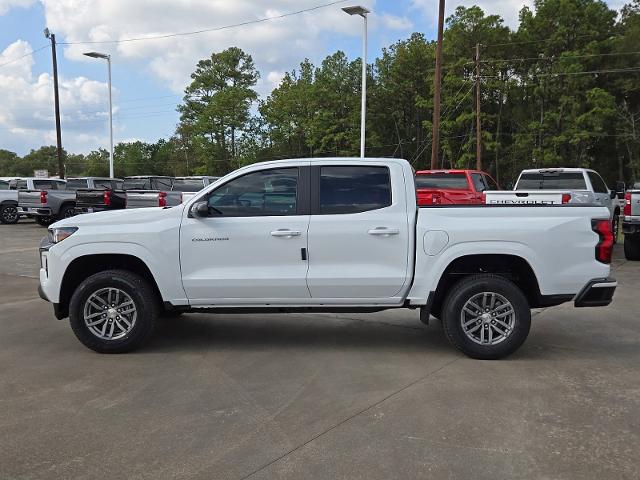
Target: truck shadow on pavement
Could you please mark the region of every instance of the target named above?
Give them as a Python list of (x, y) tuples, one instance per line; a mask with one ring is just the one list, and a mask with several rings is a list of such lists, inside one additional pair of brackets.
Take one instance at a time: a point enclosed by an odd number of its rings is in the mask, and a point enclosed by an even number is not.
[(159, 321), (152, 339), (140, 352), (205, 350), (215, 348), (227, 348), (253, 350), (263, 350), (270, 347), (330, 350), (334, 348), (379, 350), (396, 348), (404, 353), (431, 351), (454, 351), (447, 341), (437, 320), (427, 327), (420, 324), (418, 320), (393, 323), (349, 317), (309, 314), (243, 315), (186, 314), (177, 319), (168, 319)]

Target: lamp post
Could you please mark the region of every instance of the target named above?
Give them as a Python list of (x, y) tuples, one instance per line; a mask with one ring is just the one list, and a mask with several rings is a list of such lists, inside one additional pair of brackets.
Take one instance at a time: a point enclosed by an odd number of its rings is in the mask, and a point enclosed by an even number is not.
[(361, 106), (361, 130), (360, 153), (361, 158), (365, 158), (365, 132), (366, 110), (366, 87), (367, 65), (367, 14), (371, 12), (362, 6), (342, 7), (343, 11), (350, 15), (358, 15), (362, 17), (364, 21), (363, 26), (363, 41), (362, 64), (362, 83)]
[(111, 69), (111, 55), (95, 52), (88, 52), (83, 54), (88, 57), (106, 59), (108, 66), (108, 79), (109, 101), (109, 120), (110, 142), (110, 149), (109, 174), (110, 178), (114, 178), (114, 167), (113, 144), (113, 130), (112, 107), (112, 92)]

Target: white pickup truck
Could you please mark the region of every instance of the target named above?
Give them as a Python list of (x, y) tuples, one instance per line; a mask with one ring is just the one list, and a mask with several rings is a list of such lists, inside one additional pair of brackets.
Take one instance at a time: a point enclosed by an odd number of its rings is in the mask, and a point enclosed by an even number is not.
[(194, 311), (227, 313), (268, 312), (376, 311), (399, 308), (420, 309), (420, 319), (440, 318), (450, 343), (471, 357), (485, 359), (501, 358), (517, 350), (530, 330), (530, 309), (573, 301), (577, 307), (609, 305), (618, 283), (609, 277), (612, 242), (608, 210), (598, 206), (440, 206), (417, 208), (413, 171), (408, 161), (396, 159), (317, 159), (271, 161), (242, 167), (215, 182), (179, 207), (106, 212), (66, 219), (53, 224), (41, 246), (40, 297), (53, 303), (56, 318), (68, 318), (78, 339), (91, 350), (107, 353), (130, 351), (143, 343), (150, 335), (157, 317)]
[(632, 260), (636, 261), (640, 260), (640, 187), (637, 183), (631, 190), (626, 191), (624, 201), (622, 229), (624, 234), (624, 248), (625, 256), (628, 260)]

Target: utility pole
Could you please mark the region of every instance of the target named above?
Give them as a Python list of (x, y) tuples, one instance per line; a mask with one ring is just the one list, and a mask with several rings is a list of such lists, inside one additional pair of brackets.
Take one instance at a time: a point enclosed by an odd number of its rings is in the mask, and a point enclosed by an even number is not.
[(476, 43), (475, 52), (476, 88), (476, 139), (476, 170), (482, 170), (482, 152), (481, 129), (481, 104), (480, 89), (481, 85), (480, 64), (480, 44)]
[(431, 169), (437, 169), (439, 163), (438, 159), (439, 153), (440, 125), (441, 87), (442, 46), (443, 40), (443, 30), (444, 20), (445, 0), (439, 0), (439, 6), (438, 29), (435, 64), (434, 83), (434, 102), (433, 119), (431, 165)]
[(61, 136), (60, 109), (59, 102), (59, 96), (58, 77), (57, 66), (56, 45), (55, 34), (48, 32), (50, 31), (46, 28), (44, 32), (46, 38), (50, 39), (51, 43), (53, 68), (54, 94), (54, 100), (57, 147), (57, 157), (59, 177), (65, 179), (64, 163)]

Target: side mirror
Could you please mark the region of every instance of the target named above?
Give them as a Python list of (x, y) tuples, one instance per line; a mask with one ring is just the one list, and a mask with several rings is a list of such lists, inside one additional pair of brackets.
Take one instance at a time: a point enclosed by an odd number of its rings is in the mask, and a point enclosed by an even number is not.
[(201, 202), (197, 202), (191, 206), (190, 211), (191, 216), (196, 217), (209, 217), (209, 211), (208, 202), (203, 201)]

